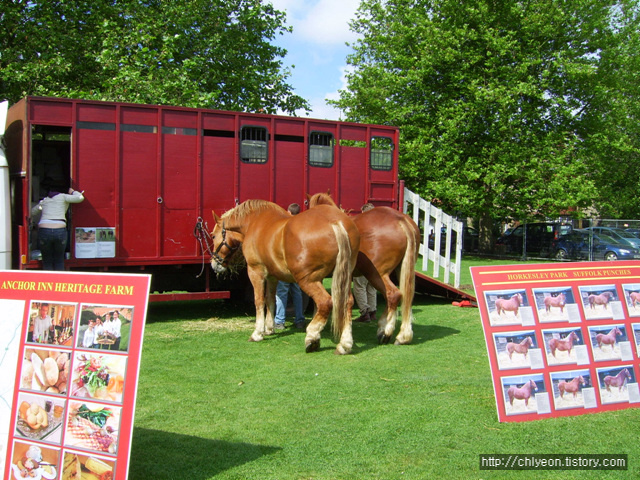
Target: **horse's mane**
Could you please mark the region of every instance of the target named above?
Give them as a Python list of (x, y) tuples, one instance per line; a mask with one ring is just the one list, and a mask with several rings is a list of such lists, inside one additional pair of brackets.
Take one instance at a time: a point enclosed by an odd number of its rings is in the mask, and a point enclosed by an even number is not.
[(225, 212), (221, 218), (226, 219), (233, 217), (237, 220), (241, 220), (246, 216), (252, 213), (268, 210), (273, 210), (282, 212), (283, 214), (287, 214), (285, 209), (274, 203), (260, 199), (250, 199), (252, 200), (247, 200), (235, 207)]
[(308, 198), (309, 207), (311, 208), (317, 205), (321, 205), (322, 204), (337, 207), (337, 206), (332, 198), (329, 193), (317, 193)]

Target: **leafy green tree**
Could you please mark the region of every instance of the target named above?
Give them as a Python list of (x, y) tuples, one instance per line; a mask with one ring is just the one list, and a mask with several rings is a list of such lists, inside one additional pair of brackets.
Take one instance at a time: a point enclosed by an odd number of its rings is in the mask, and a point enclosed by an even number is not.
[(262, 0), (185, 0), (178, 2), (167, 0), (57, 0), (35, 1), (4, 0), (0, 16), (0, 96), (15, 101), (26, 95), (46, 95), (105, 100), (168, 104), (273, 113), (279, 110), (290, 113), (300, 109), (310, 109), (307, 101), (295, 94), (287, 82), (290, 72), (283, 68), (282, 59), (287, 51), (272, 44), (276, 36), (288, 33), (284, 14)]
[[(607, 95), (623, 81), (630, 81), (638, 72), (637, 50), (623, 47), (631, 38), (637, 47), (638, 24), (633, 12), (637, 11), (637, 0), (536, 0), (522, 1), (480, 0), (363, 0), (351, 27), (361, 35), (347, 61), (354, 68), (347, 77), (348, 83), (335, 104), (346, 112), (348, 120), (394, 124), (401, 127), (401, 174), (410, 188), (456, 214), (478, 218), (486, 229), (496, 219), (529, 219), (555, 216), (568, 209), (577, 209), (577, 216), (601, 200), (603, 175), (594, 174), (594, 167), (603, 163), (607, 148), (602, 141), (598, 153), (586, 139), (603, 131), (603, 107), (620, 118), (637, 98), (635, 87), (615, 101)], [(618, 143), (639, 132), (630, 120), (626, 132), (619, 132)], [(625, 62), (630, 55), (636, 58), (633, 65)]]

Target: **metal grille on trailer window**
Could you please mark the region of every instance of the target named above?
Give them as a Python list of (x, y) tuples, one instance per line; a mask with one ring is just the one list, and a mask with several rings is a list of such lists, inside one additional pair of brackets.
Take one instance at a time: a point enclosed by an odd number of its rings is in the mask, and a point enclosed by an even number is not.
[(393, 152), (394, 146), (392, 138), (386, 137), (372, 137), (370, 147), (371, 147), (370, 156), (370, 165), (373, 170), (391, 170), (393, 165)]
[(311, 132), (309, 138), (309, 164), (312, 166), (329, 167), (333, 166), (334, 160), (333, 156), (334, 154), (334, 139), (332, 133), (322, 132)]
[(240, 154), (242, 161), (248, 163), (266, 163), (268, 156), (268, 132), (266, 128), (262, 127), (252, 127), (242, 127), (241, 131)]

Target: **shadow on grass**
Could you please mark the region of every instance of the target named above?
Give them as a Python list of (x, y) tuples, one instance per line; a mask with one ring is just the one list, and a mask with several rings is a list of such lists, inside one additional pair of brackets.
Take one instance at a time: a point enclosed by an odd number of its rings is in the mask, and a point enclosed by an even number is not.
[(258, 445), (239, 442), (235, 443), (143, 428), (134, 428), (129, 473), (129, 480), (142, 479), (178, 479), (201, 480), (211, 478), (226, 470), (255, 460), (266, 455), (271, 455), (279, 451), (281, 447)]

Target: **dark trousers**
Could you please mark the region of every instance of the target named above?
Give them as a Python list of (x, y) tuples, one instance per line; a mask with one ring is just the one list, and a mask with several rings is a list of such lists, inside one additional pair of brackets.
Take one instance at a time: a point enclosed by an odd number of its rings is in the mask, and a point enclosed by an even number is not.
[(64, 258), (67, 241), (67, 233), (66, 228), (39, 228), (38, 233), (39, 245), (42, 256), (43, 270), (49, 270), (64, 271)]

